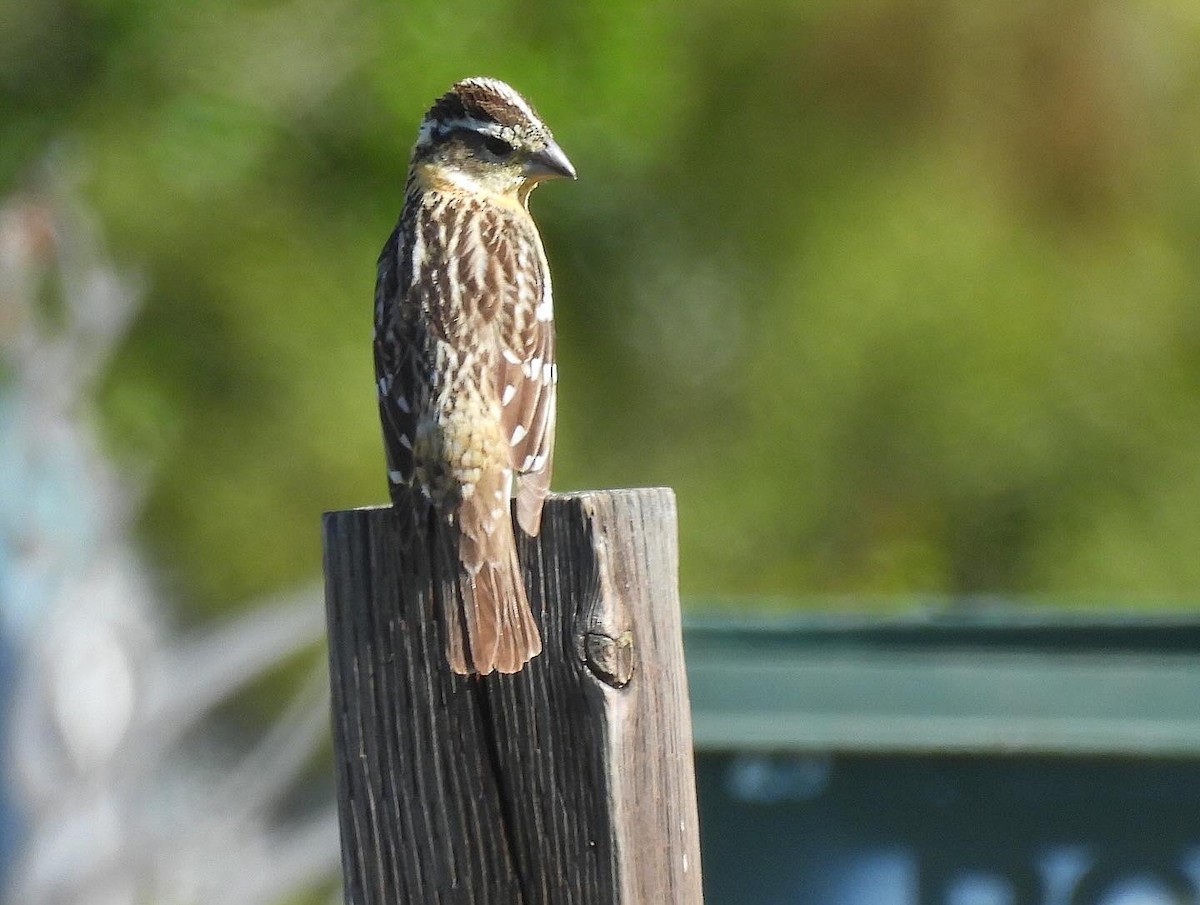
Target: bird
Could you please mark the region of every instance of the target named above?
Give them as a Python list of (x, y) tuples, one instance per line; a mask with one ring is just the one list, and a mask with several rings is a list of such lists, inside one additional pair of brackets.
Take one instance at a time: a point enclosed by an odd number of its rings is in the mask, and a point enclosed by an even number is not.
[(556, 419), (557, 372), (552, 287), (544, 247), (528, 206), (531, 191), (547, 179), (576, 179), (576, 170), (532, 105), (508, 84), (490, 77), (461, 79), (435, 101), (422, 119), (410, 159), (400, 217), (378, 258), (373, 340), (378, 399), (392, 505), (417, 501), (456, 542), (458, 594), (444, 604), (447, 661), (454, 674), (516, 673), (542, 651), (542, 639), (520, 571), (511, 506), (515, 495), (517, 524), (527, 535), (538, 535), (551, 478)]

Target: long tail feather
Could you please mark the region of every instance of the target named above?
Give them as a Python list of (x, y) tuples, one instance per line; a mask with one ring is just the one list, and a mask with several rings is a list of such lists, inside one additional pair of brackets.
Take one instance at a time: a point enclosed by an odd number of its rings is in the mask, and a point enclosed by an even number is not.
[(482, 482), (475, 493), (461, 503), (459, 511), (459, 557), (463, 568), (458, 605), (447, 607), (447, 657), (452, 669), (459, 674), (515, 673), (542, 650), (541, 636), (529, 604), (518, 559), (511, 515), (507, 505), (499, 505), (495, 492), (506, 485), (502, 475), (494, 481)]

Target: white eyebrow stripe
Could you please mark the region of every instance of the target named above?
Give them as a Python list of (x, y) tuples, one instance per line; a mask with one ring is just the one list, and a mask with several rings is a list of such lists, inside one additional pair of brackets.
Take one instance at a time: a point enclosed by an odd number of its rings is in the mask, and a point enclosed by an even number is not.
[[(426, 118), (420, 127), (416, 147), (427, 148), (433, 144), (435, 136), (440, 139), (456, 131), (466, 131), (489, 137), (493, 137), (515, 146), (519, 141), (517, 133), (512, 127), (506, 126), (492, 120), (469, 117), (457, 117), (452, 119), (442, 120)], [(535, 124), (540, 122), (535, 118), (531, 118)]]
[(497, 124), (484, 121), (469, 117), (461, 117), (448, 120), (437, 121), (437, 125), (440, 127), (439, 131), (451, 131), (457, 129), (465, 129), (473, 131), (484, 131), (490, 128), (494, 128)]
[(423, 121), (419, 132), (418, 143), (427, 142), (435, 131), (440, 135), (456, 130), (467, 130), (502, 138), (511, 137), (511, 130), (495, 122), (468, 117), (457, 117), (449, 120), (427, 119)]

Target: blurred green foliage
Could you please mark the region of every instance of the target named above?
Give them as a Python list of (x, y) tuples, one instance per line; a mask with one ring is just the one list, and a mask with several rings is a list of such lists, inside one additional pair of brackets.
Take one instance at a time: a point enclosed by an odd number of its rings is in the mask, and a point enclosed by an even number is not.
[(125, 461), (153, 469), (143, 527), (168, 587), (201, 611), (319, 574), (318, 512), (386, 499), (369, 353), (374, 257), (397, 216), (408, 149), (423, 111), (454, 79), (480, 73), (507, 79), (533, 99), (580, 171), (579, 183), (544, 188), (533, 200), (556, 277), (562, 384), (557, 489), (667, 483), (679, 491), (684, 593), (1032, 593), (1184, 599), (1200, 591), (1200, 10), (1192, 1), (838, 0), (674, 3), (606, 0), (579, 3), (167, 0), (12, 0), (0, 7), (0, 184), (8, 192), (33, 183), (45, 162), (72, 170), (119, 258), (145, 273), (148, 303), (109, 379), (101, 406), (110, 439)]

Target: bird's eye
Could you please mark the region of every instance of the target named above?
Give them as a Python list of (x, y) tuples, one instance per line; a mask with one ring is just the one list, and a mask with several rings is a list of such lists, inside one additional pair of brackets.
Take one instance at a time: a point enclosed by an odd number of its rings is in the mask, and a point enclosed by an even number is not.
[(511, 155), (515, 149), (509, 142), (495, 136), (485, 135), (483, 138), (483, 144), (487, 151), (499, 158), (505, 158)]

